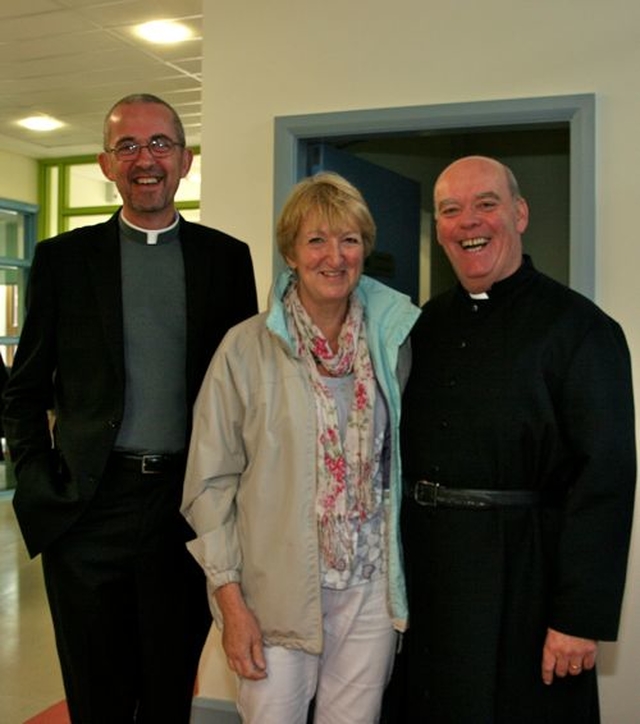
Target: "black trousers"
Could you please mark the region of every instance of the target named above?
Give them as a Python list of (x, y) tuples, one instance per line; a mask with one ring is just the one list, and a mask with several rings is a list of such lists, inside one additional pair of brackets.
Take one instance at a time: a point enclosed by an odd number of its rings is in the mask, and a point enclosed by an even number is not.
[(194, 535), (179, 513), (183, 475), (181, 470), (149, 475), (119, 469), (111, 463), (89, 508), (73, 528), (42, 554), (46, 588), (52, 615), (67, 700), (73, 724), (188, 724), (197, 666), (211, 622), (204, 573), (186, 550), (185, 541)]

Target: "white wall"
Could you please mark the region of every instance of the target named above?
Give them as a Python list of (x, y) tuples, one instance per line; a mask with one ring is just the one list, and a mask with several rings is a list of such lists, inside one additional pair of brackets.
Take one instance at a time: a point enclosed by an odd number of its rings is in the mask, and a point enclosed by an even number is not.
[[(452, 0), (446, 3), (423, 0), (325, 0), (321, 3), (280, 0), (249, 5), (230, 0), (205, 3), (204, 109), (202, 219), (250, 242), (263, 305), (271, 279), (273, 168), (273, 119), (281, 115), (594, 92), (597, 97), (597, 302), (624, 325), (634, 358), (636, 388), (640, 361), (640, 324), (636, 273), (640, 265), (640, 245), (635, 238), (640, 147), (636, 141), (640, 113), (639, 47), (640, 5), (623, 0), (541, 0), (535, 2)], [(639, 506), (619, 645), (607, 645), (602, 657), (601, 688), (604, 722), (633, 724), (640, 709), (640, 690), (637, 679), (640, 668), (640, 550), (640, 510)], [(208, 682), (205, 670), (200, 682), (203, 695), (211, 685), (217, 697), (230, 689), (222, 681)]]
[(37, 204), (37, 161), (27, 157), (2, 150), (0, 150), (0, 198), (27, 203)]

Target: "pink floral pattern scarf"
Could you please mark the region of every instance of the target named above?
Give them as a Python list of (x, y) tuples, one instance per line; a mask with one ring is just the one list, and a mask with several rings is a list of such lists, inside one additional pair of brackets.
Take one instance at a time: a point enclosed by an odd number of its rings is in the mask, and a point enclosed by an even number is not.
[[(284, 305), (288, 315), (290, 331), (295, 342), (298, 354), (306, 364), (314, 393), (317, 419), (317, 478), (316, 509), (321, 554), (326, 568), (335, 567), (338, 561), (345, 559), (352, 563), (355, 553), (350, 531), (353, 523), (361, 523), (373, 513), (374, 501), (372, 476), (374, 471), (374, 419), (375, 379), (366, 338), (363, 306), (354, 294), (351, 295), (348, 313), (339, 336), (339, 350), (334, 354), (323, 334), (314, 324), (299, 299), (296, 284), (292, 284), (285, 295)], [(339, 377), (354, 373), (354, 395), (349, 414), (344, 445), (340, 435), (336, 404), (318, 369), (319, 364), (332, 376)]]

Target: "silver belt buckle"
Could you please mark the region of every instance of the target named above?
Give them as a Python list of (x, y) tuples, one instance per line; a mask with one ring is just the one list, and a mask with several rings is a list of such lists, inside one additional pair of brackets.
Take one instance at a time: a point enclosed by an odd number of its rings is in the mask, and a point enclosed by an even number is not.
[(141, 470), (142, 474), (158, 474), (162, 471), (158, 467), (158, 463), (161, 461), (162, 457), (161, 455), (142, 455)]
[(437, 505), (439, 483), (435, 483), (424, 480), (419, 480), (414, 484), (413, 496), (416, 503), (422, 506), (431, 507), (436, 507)]

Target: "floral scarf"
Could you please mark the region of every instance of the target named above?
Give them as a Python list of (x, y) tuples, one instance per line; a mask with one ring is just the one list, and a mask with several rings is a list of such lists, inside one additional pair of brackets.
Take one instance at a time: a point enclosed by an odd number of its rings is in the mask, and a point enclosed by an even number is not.
[[(362, 522), (370, 516), (374, 508), (373, 480), (375, 380), (366, 339), (363, 307), (355, 295), (351, 295), (348, 313), (339, 336), (339, 351), (334, 354), (322, 332), (315, 326), (301, 303), (294, 282), (285, 294), (284, 305), (288, 315), (290, 332), (296, 344), (297, 352), (307, 366), (315, 397), (317, 421), (317, 478), (316, 509), (321, 554), (326, 568), (336, 567), (338, 561), (346, 559), (351, 565), (355, 552), (348, 521)], [(330, 391), (322, 380), (318, 365), (322, 366), (331, 376), (338, 377), (354, 373), (354, 395), (349, 414), (344, 446), (340, 434), (336, 404)]]

